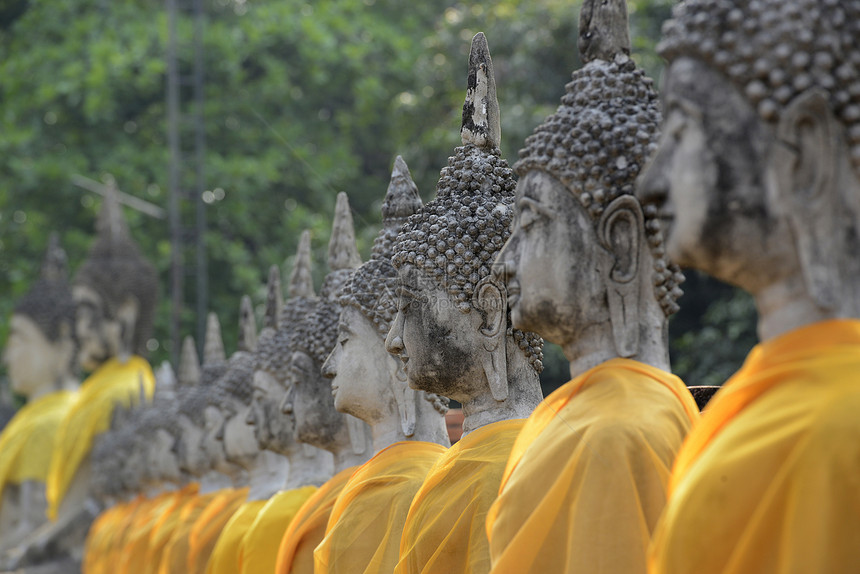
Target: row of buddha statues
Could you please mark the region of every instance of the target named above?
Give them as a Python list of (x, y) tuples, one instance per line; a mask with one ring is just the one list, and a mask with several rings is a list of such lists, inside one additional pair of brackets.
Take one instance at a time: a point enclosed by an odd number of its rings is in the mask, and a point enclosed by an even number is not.
[[(423, 204), (404, 159), (397, 156), (382, 207), (382, 228), (365, 263), (358, 253), (347, 194), (338, 194), (328, 252), (328, 272), (317, 294), (313, 283), (310, 234), (302, 234), (284, 298), (279, 268), (271, 268), (261, 330), (249, 297), (241, 300), (238, 350), (227, 358), (217, 316), (210, 314), (201, 362), (189, 337), (174, 376), (156, 377), (142, 355), (152, 326), (156, 275), (135, 246), (115, 199), (105, 198), (89, 257), (69, 284), (62, 251), (52, 242), (40, 279), (14, 310), (5, 356), (11, 382), (29, 400), (0, 436), (0, 567), (12, 570), (98, 573), (646, 573), (856, 573), (860, 554), (860, 0), (681, 0), (664, 27), (659, 52), (668, 61), (661, 95), (631, 57), (625, 0), (584, 0), (580, 16), (579, 49), (583, 66), (573, 73), (557, 110), (533, 131), (512, 167), (500, 154), (500, 111), (487, 39), (479, 32), (471, 43), (461, 142), (441, 171), (434, 199)], [(701, 412), (687, 385), (670, 371), (667, 337), (669, 317), (677, 311), (684, 276), (679, 266), (703, 271), (753, 294), (761, 342)], [(560, 345), (570, 365), (571, 381), (544, 398), (539, 383), (544, 339)], [(444, 419), (451, 399), (463, 406), (463, 438), (451, 446)], [(91, 373), (79, 387), (71, 374), (76, 361)]]

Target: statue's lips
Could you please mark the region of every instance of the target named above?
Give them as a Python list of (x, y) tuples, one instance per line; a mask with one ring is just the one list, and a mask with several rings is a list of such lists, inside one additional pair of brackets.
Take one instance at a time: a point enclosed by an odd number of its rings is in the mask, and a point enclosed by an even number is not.
[(331, 386), (331, 392), (333, 397), (336, 397), (339, 388), (337, 385), (333, 384)]
[(521, 293), (519, 285), (517, 281), (510, 281), (507, 285), (507, 297), (508, 307), (511, 308), (518, 302)]

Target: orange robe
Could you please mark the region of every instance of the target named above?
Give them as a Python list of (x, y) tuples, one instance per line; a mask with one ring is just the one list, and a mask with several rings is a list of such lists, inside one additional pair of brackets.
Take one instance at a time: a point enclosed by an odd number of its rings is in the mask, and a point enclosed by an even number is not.
[(318, 489), (314, 486), (307, 486), (299, 488), (281, 491), (275, 494), (261, 510), (243, 538), (239, 554), (239, 573), (244, 574), (255, 574), (259, 572), (269, 574), (275, 571), (279, 544), (283, 536), (296, 514), (302, 506)]
[(649, 552), (649, 573), (752, 574), (824, 573), (837, 574), (857, 572), (860, 564), (860, 320), (831, 320), (808, 325), (761, 344), (754, 348), (741, 368), (714, 397), (679, 454), (670, 483), (670, 500)]
[(664, 371), (633, 360), (616, 358), (605, 362), (576, 377), (546, 398), (530, 416), (514, 445), (497, 496), (486, 521), (494, 573), (547, 572), (631, 574), (645, 573), (647, 546), (665, 503), (669, 473), (677, 452), (699, 414), (693, 398), (680, 379)]
[(108, 360), (84, 381), (76, 394), (75, 399), (59, 426), (54, 443), (46, 485), (46, 494), (48, 505), (48, 515), (51, 520), (56, 520), (59, 508), (80, 466), (89, 454), (96, 436), (109, 429), (113, 410), (118, 404), (126, 408), (139, 402), (142, 383), (145, 396), (150, 400), (154, 391), (155, 379), (149, 363), (141, 357), (132, 356), (123, 364), (115, 358)]
[(97, 571), (107, 574), (114, 574), (119, 563), (125, 547), (127, 536), (137, 519), (145, 515), (150, 511), (153, 501), (140, 495), (126, 507), (119, 517), (114, 530), (108, 538), (105, 548), (99, 560)]
[(412, 503), (401, 540), (397, 574), (416, 573), (428, 574), (485, 573), (491, 568), (485, 525), (486, 515), (498, 492), (499, 484), (513, 444), (525, 421), (519, 419), (500, 421), (483, 426), (468, 434), (446, 452), (434, 465)]
[(268, 501), (264, 500), (254, 500), (245, 502), (234, 512), (221, 531), (210, 555), (206, 569), (206, 574), (235, 574), (239, 572), (239, 559), (242, 540), (259, 513)]
[(158, 574), (170, 574), (187, 570), (189, 548), (191, 532), (198, 519), (206, 509), (216, 498), (224, 496), (225, 491), (221, 490), (196, 496), (182, 508), (177, 524), (169, 540), (165, 545), (158, 567)]
[(314, 550), (324, 537), (327, 524), (333, 507), (344, 486), (358, 467), (349, 467), (339, 472), (316, 491), (301, 507), (283, 535), (278, 551), (276, 574), (314, 574)]
[(176, 497), (176, 492), (164, 492), (151, 499), (147, 512), (137, 514), (129, 527), (124, 540), (122, 551), (114, 567), (116, 574), (136, 574), (142, 571), (149, 548), (150, 534), (165, 512), (169, 510), (173, 504)]
[(410, 504), (432, 466), (446, 451), (445, 447), (430, 442), (410, 441), (395, 443), (381, 451), (357, 469), (343, 489), (332, 510), (323, 540), (314, 552), (315, 574), (356, 573), (391, 573), (397, 564), (400, 539)]
[(119, 503), (101, 512), (90, 527), (85, 541), (82, 568), (83, 574), (94, 574), (103, 572), (102, 562), (108, 548), (110, 539), (117, 529), (121, 519), (125, 517), (130, 505), (140, 502), (136, 500), (128, 503)]
[(200, 515), (192, 527), (189, 535), (188, 552), (186, 567), (187, 574), (204, 574), (212, 551), (223, 529), (233, 515), (246, 501), (249, 490), (246, 486), (240, 489), (225, 489), (220, 492)]
[(150, 535), (147, 553), (143, 559), (140, 571), (146, 574), (157, 574), (163, 553), (173, 534), (183, 518), (183, 510), (190, 505), (193, 506), (198, 495), (199, 484), (192, 483), (175, 493), (172, 503), (154, 525)]

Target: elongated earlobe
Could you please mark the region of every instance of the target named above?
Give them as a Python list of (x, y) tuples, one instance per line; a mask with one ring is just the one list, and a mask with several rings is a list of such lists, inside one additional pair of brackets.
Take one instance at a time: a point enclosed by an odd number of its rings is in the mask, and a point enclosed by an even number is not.
[(492, 395), (496, 401), (506, 400), (508, 396), (507, 361), (505, 340), (507, 329), (507, 308), (506, 291), (491, 275), (483, 279), (476, 287), (473, 298), (473, 303), (482, 315), (482, 322), (479, 331), (482, 336), (483, 346), (486, 353), (482, 354), (482, 365), (488, 381)]
[(610, 203), (605, 209), (597, 226), (598, 238), (611, 257), (611, 263), (604, 272), (604, 276), (611, 319), (614, 342), (618, 355), (622, 357), (634, 357), (639, 351), (640, 296), (639, 265), (641, 246), (644, 228), (644, 218), (640, 204), (633, 196), (623, 195)]
[(827, 96), (822, 90), (809, 90), (791, 101), (781, 116), (777, 128), (777, 136), (783, 145), (776, 146), (773, 164), (784, 196), (778, 199), (786, 202), (789, 221), (796, 243), (801, 269), (808, 292), (821, 309), (830, 310), (837, 308), (839, 296), (839, 271), (837, 257), (839, 252), (831, 225), (838, 215), (838, 191), (834, 188), (837, 177), (839, 148), (843, 146)]

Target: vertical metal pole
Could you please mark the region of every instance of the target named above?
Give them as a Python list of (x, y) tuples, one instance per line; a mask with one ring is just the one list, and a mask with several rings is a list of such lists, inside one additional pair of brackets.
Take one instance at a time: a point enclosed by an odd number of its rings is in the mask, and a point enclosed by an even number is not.
[(169, 220), (171, 244), (171, 289), (170, 332), (171, 344), (170, 353), (172, 365), (178, 365), (181, 341), (179, 330), (183, 299), (182, 295), (183, 277), (182, 246), (182, 236), (179, 201), (181, 192), (180, 107), (179, 85), (180, 81), (177, 60), (177, 11), (176, 0), (166, 0), (169, 32), (167, 59), (167, 90), (169, 162)]
[(196, 168), (196, 292), (197, 340), (201, 356), (204, 342), (206, 327), (206, 318), (208, 310), (208, 274), (206, 240), (207, 226), (205, 204), (202, 199), (202, 194), (205, 189), (205, 145), (206, 147), (204, 108), (204, 75), (203, 40), (204, 18), (202, 0), (194, 0), (194, 54), (195, 138)]

